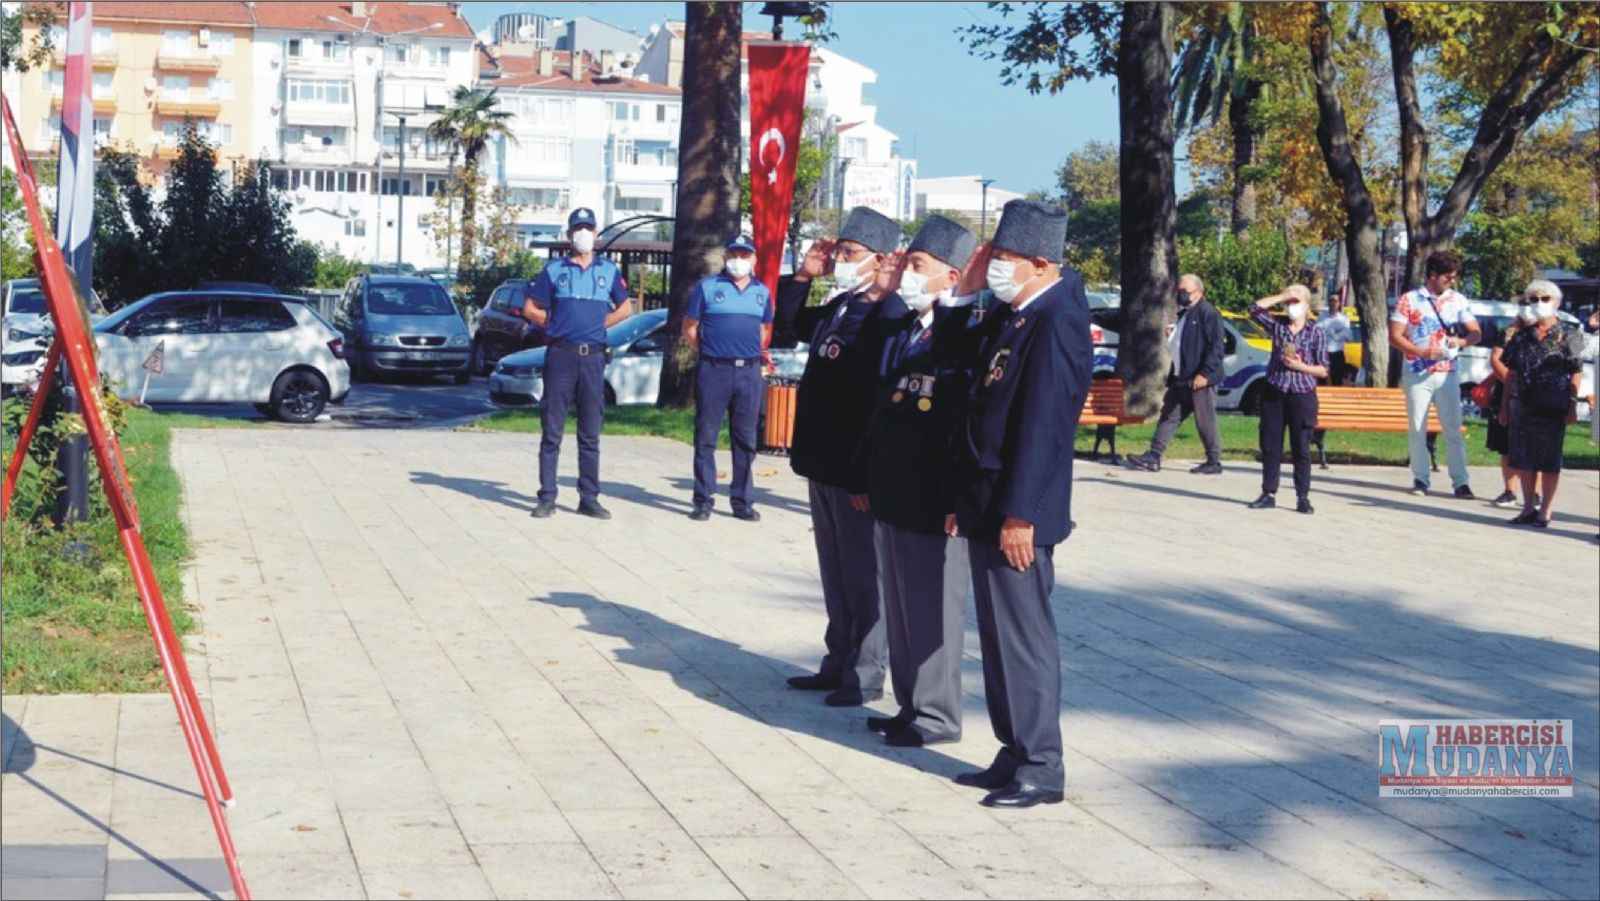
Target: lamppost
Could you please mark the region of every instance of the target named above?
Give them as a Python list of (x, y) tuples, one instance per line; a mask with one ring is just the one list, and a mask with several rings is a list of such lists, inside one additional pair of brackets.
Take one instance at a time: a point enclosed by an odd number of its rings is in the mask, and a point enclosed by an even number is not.
[(813, 4), (809, 2), (766, 2), (758, 14), (773, 17), (773, 40), (782, 41), (782, 26), (784, 17), (803, 17), (813, 14), (814, 10)]
[(980, 221), (979, 240), (986, 240), (987, 202), (987, 192), (989, 185), (993, 183), (995, 179), (979, 177), (978, 181), (981, 187), (980, 214)]
[(446, 185), (447, 199), (447, 215), (446, 228), (447, 244), (446, 271), (452, 270), (453, 234), (454, 228), (454, 212), (453, 203), (455, 187), (454, 182), (454, 173), (456, 158), (459, 151), (459, 145), (453, 143), (451, 147)]

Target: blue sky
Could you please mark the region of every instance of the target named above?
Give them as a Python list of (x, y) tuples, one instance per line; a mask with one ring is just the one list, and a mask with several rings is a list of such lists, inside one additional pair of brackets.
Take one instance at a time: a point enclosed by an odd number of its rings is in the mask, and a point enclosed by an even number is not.
[[(878, 82), (866, 88), (866, 99), (879, 107), (879, 123), (900, 136), (902, 153), (917, 159), (922, 177), (982, 175), (996, 178), (996, 186), (1021, 192), (1054, 185), (1056, 169), (1066, 154), (1091, 140), (1118, 142), (1117, 104), (1112, 79), (1074, 84), (1057, 96), (1032, 96), (1020, 87), (1004, 87), (998, 79), (999, 65), (970, 55), (955, 30), (967, 24), (999, 20), (983, 3), (919, 3), (835, 2), (832, 7), (837, 38), (829, 47), (878, 71)], [(564, 19), (584, 15), (646, 34), (650, 25), (668, 18), (683, 19), (683, 3), (531, 2), (464, 2), (466, 19), (478, 30), (489, 28), (500, 14), (530, 11)], [(768, 29), (772, 19), (759, 15), (760, 3), (744, 3), (746, 30)], [(1187, 187), (1185, 166), (1179, 163), (1179, 193)]]

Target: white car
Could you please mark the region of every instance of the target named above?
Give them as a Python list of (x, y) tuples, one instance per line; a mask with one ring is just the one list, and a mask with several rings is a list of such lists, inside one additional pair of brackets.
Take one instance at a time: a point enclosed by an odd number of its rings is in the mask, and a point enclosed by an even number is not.
[[(621, 321), (607, 330), (607, 342), (613, 357), (605, 369), (605, 400), (607, 404), (654, 404), (658, 398), (665, 343), (666, 309), (644, 311)], [(538, 405), (542, 396), (542, 375), (547, 347), (538, 347), (503, 356), (489, 378), (490, 401), (496, 406), (522, 408)], [(803, 374), (807, 358), (806, 346), (802, 343), (793, 349), (771, 349), (770, 354), (778, 377), (797, 379)]]
[[(343, 335), (296, 297), (205, 291), (152, 294), (116, 312), (95, 327), (102, 378), (123, 398), (155, 403), (252, 403), (262, 414), (297, 423), (314, 422), (328, 402), (341, 403), (350, 391), (350, 370), (344, 359)], [(146, 375), (146, 365), (159, 348), (162, 373)]]
[[(8, 280), (0, 291), (0, 355), (0, 391), (7, 394), (20, 388), (32, 388), (39, 381), (53, 336), (53, 324), (47, 311), (45, 299), (39, 280), (34, 278)], [(92, 323), (105, 318), (98, 299), (91, 290), (84, 300)]]
[[(1470, 401), (1470, 391), (1492, 373), (1491, 349), (1480, 345), (1468, 347), (1462, 351), (1457, 361), (1464, 411), (1469, 415), (1482, 415), (1476, 405)], [(1492, 328), (1501, 334), (1518, 320), (1519, 305), (1513, 302), (1472, 300), (1468, 304), (1473, 316), (1485, 330)], [(1577, 413), (1580, 420), (1587, 420), (1594, 414), (1584, 399), (1595, 391), (1592, 365), (1584, 365), (1582, 371)], [(1600, 347), (1600, 335), (1586, 334), (1581, 360), (1586, 364), (1592, 364)], [(1559, 320), (1575, 328), (1582, 328), (1577, 318), (1563, 310), (1556, 313)]]

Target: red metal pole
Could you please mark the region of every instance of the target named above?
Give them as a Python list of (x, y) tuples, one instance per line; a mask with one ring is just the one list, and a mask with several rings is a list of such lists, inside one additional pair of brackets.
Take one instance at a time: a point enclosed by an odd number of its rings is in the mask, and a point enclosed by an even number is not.
[(53, 387), (56, 371), (62, 355), (60, 344), (53, 341), (27, 418), (15, 446), (14, 455), (8, 466), (0, 496), (0, 521), (8, 514), (16, 483), (38, 425), (48, 394)]
[(137, 526), (121, 528), (119, 533), (125, 552), (130, 562), (136, 585), (192, 760), (199, 776), (207, 807), (215, 829), (237, 898), (246, 901), (251, 897), (238, 862), (230, 830), (223, 810), (199, 725), (201, 714), (198, 706), (191, 707), (182, 688), (180, 678), (186, 681), (186, 674), (180, 674), (177, 662), (182, 649), (169, 645), (162, 633), (163, 616), (157, 608), (160, 603), (160, 587), (155, 579)]

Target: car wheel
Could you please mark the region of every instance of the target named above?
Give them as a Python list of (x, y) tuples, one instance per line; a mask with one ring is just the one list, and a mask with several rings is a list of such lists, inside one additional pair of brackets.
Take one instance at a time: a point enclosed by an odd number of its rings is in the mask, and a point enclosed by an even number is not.
[(303, 369), (294, 369), (280, 375), (274, 384), (272, 391), (271, 409), (278, 418), (286, 422), (297, 423), (311, 423), (322, 413), (329, 397), (329, 388), (325, 379), (315, 371)]
[(489, 366), (485, 347), (481, 339), (475, 339), (472, 344), (471, 354), (469, 366), (469, 372), (478, 375), (487, 375)]
[(1260, 401), (1263, 390), (1264, 379), (1260, 379), (1251, 385), (1246, 391), (1241, 401), (1240, 411), (1247, 415), (1259, 415), (1260, 409)]

